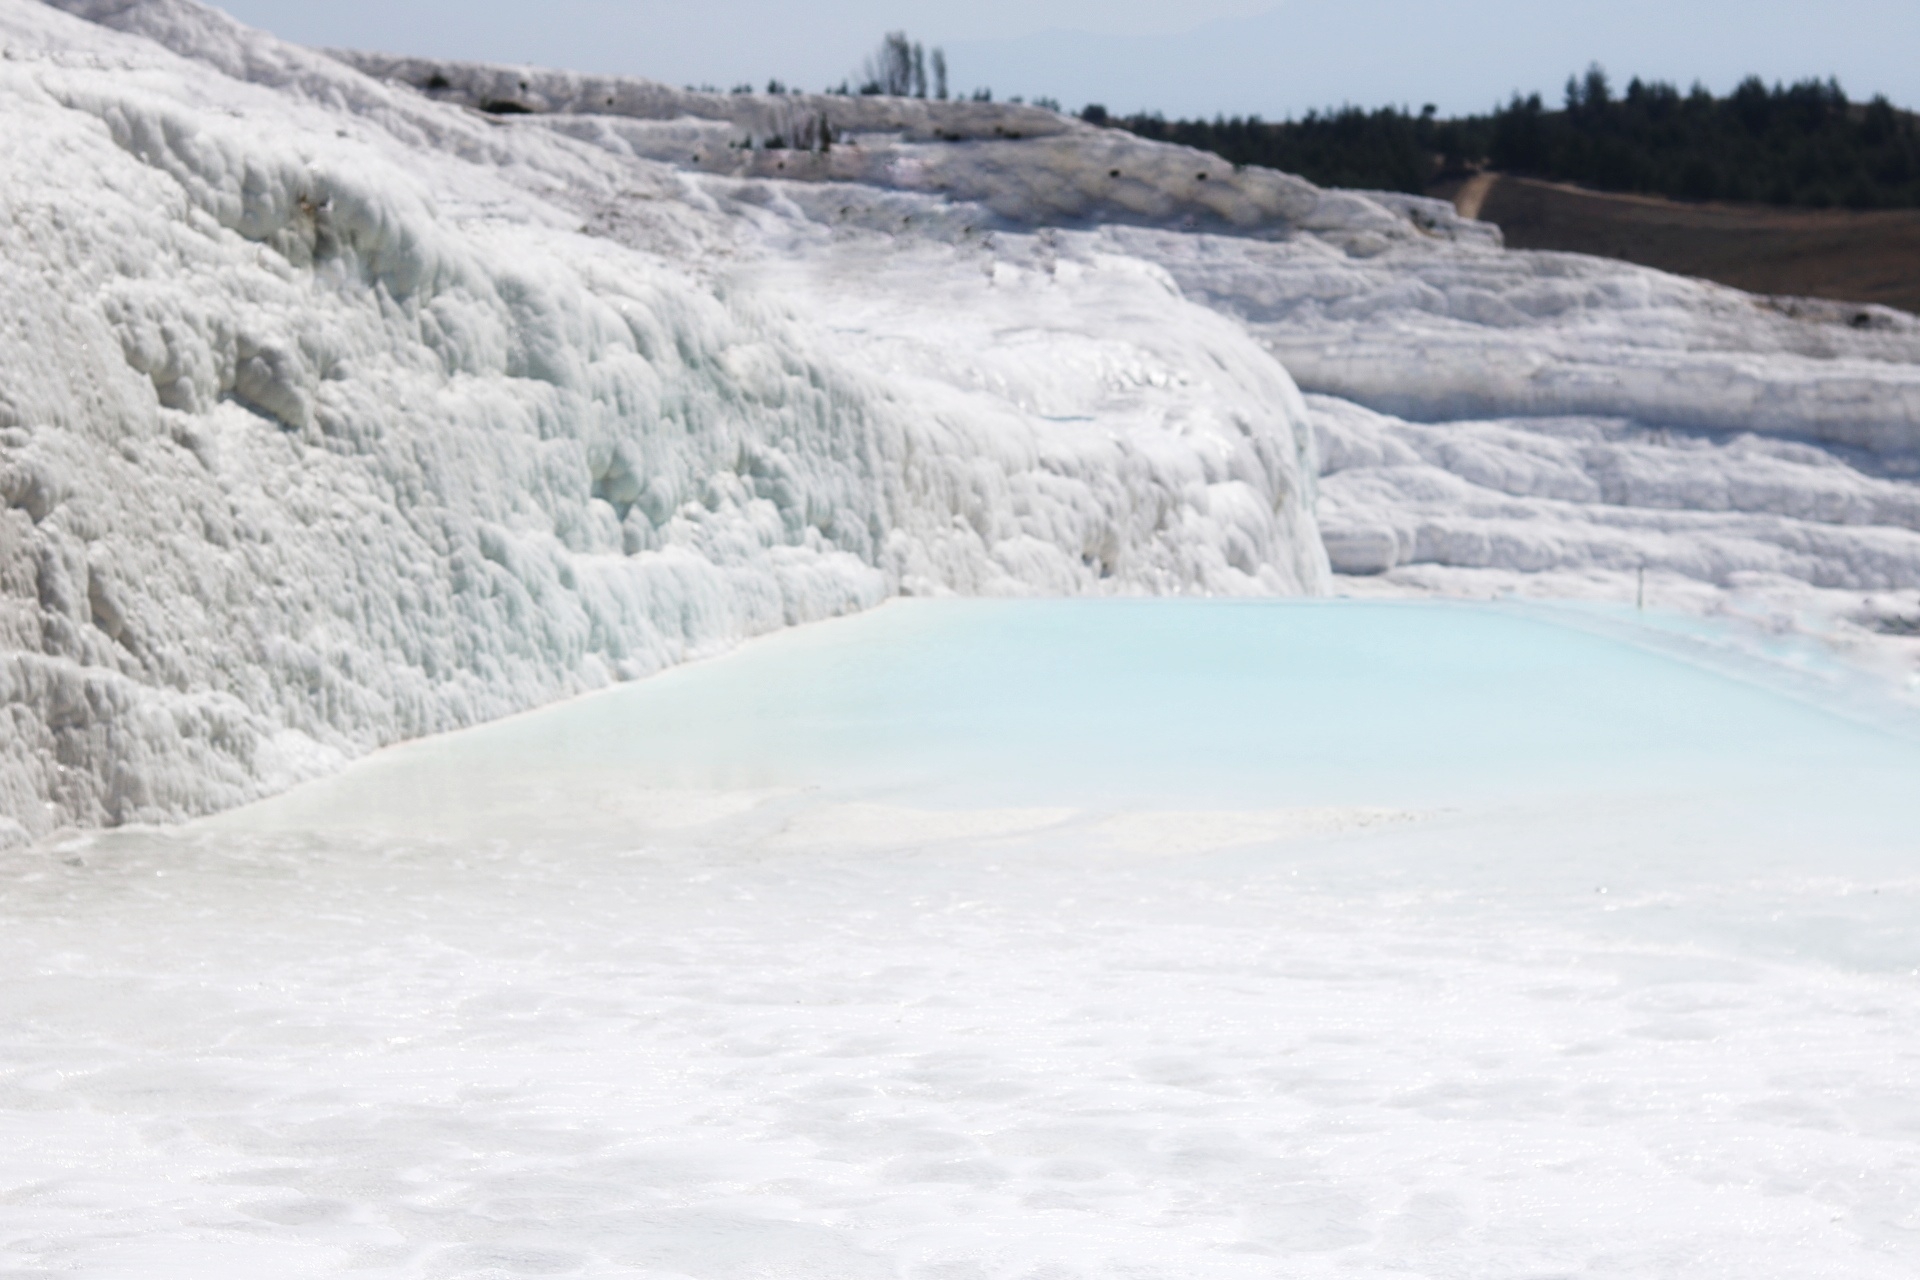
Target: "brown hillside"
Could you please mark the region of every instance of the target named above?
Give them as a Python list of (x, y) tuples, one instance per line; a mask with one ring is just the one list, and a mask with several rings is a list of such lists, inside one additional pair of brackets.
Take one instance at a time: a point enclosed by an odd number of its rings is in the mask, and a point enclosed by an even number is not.
[(1605, 193), (1531, 179), (1484, 174), (1440, 186), (1432, 193), (1455, 201), (1463, 213), (1499, 224), (1509, 247), (1571, 251), (1617, 258), (1681, 274), (1710, 279), (1753, 292), (1879, 303), (1920, 313), (1920, 210), (1855, 211), (1787, 209), (1765, 206), (1681, 202), (1654, 197)]

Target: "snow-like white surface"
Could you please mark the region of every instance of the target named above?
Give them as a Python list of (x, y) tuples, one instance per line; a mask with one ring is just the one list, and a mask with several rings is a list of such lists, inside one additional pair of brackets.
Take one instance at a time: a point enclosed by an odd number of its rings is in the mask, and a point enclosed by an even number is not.
[(1920, 686), (1920, 489), (1873, 459), (1763, 435), (1719, 435), (1648, 427), (1618, 418), (1555, 418), (1425, 423), (1405, 422), (1332, 397), (1310, 396), (1323, 465), (1319, 512), (1326, 547), (1347, 594), (1510, 595), (1632, 603), (1740, 620), (1751, 645), (1786, 632), (1817, 636), (1823, 645), (1882, 675), (1887, 695), (1910, 699)]
[(0, 860), (0, 1008), (0, 1269), (89, 1276), (1057, 1277), (1476, 1276), (1907, 1277), (1916, 1267), (1913, 1133), (1920, 1005), (1909, 794), (1920, 748), (1698, 665), (1515, 606), (1352, 603), (914, 601), (760, 640), (734, 654), (488, 727), (391, 750), (277, 799), (177, 829), (108, 832)]
[(1920, 440), (1920, 319), (1890, 309), (1766, 299), (1617, 262), (1569, 254), (1500, 252), (1470, 243), (1403, 244), (1360, 258), (1307, 237), (1283, 243), (1133, 230), (1117, 233), (1121, 244), (1167, 265), (1189, 294), (1245, 319), (1308, 389), (1355, 399), (1381, 410), (1429, 420), (1490, 416), (1585, 414), (1624, 417), (1659, 426), (1791, 435), (1883, 454), (1913, 454)]

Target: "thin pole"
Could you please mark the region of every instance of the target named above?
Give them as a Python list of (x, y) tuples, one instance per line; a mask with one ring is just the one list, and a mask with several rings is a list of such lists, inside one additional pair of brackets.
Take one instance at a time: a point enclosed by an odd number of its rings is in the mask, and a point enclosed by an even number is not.
[(1643, 611), (1645, 594), (1644, 590), (1645, 580), (1645, 570), (1644, 565), (1637, 568), (1636, 605), (1636, 611)]

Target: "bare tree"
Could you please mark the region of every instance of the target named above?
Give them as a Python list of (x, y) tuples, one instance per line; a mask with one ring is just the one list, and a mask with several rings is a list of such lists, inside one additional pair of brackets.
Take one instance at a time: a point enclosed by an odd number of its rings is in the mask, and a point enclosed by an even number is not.
[(948, 81), (946, 60), (942, 48), (936, 47), (931, 52), (931, 66), (934, 84), (934, 97), (944, 102), (948, 97)]
[(912, 46), (911, 62), (912, 66), (912, 91), (914, 97), (922, 99), (927, 98), (927, 70), (924, 49), (917, 40)]
[(909, 96), (913, 87), (914, 48), (902, 30), (886, 33), (877, 51), (866, 59), (862, 92), (895, 96)]

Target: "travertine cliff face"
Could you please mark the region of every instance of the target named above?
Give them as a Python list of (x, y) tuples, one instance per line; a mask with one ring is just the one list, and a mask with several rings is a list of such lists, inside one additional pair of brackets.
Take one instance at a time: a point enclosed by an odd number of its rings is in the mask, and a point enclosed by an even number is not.
[(10, 718), (0, 752), (0, 838), (16, 840), (66, 825), (168, 819), (246, 800), (383, 743), (493, 717), (724, 646), (754, 632), (868, 606), (895, 592), (1301, 592), (1324, 587), (1305, 407), (1282, 367), (1237, 322), (1183, 298), (1163, 270), (1136, 257), (1013, 231), (994, 242), (849, 230), (762, 189), (597, 146), (546, 126), (500, 121), (274, 40), (191, 3), (49, 6), (11, 0), (0, 6), (5, 298), (0, 360), (0, 689)]

